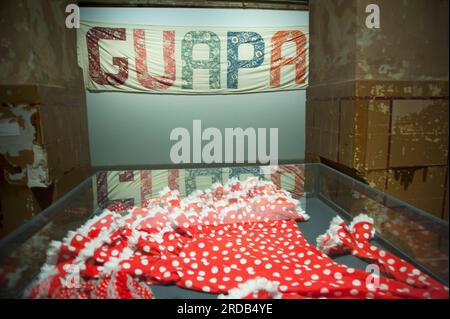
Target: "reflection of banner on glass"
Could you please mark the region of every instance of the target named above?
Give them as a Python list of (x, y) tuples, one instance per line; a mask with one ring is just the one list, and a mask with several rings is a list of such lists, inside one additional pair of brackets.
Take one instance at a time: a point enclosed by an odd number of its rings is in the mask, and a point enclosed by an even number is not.
[(83, 69), (86, 88), (95, 91), (122, 91), (177, 94), (224, 94), (303, 89), (307, 87), (308, 73), (308, 26), (278, 27), (229, 28), (221, 27), (174, 27), (166, 26), (118, 25), (82, 21), (77, 33), (79, 62)]
[(178, 190), (183, 197), (197, 190), (204, 190), (216, 182), (225, 183), (231, 178), (237, 178), (241, 180), (245, 180), (249, 177), (254, 176), (274, 182), (275, 185), (288, 191), (296, 198), (303, 196), (305, 175), (304, 174), (304, 167), (301, 163), (296, 165), (290, 165), (280, 166), (277, 171), (267, 174), (259, 166), (247, 167), (234, 167), (191, 169), (185, 169), (118, 171), (101, 171), (96, 173), (93, 186), (95, 190), (95, 200), (98, 207), (104, 208), (116, 203), (121, 203), (127, 208), (134, 205), (140, 205), (146, 200), (157, 197), (159, 192), (165, 187)]

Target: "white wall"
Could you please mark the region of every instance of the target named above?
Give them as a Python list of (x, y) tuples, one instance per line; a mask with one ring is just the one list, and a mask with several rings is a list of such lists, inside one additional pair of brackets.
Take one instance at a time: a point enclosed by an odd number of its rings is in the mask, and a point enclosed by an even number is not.
[[(201, 119), (203, 128), (210, 127), (217, 127), (223, 132), (228, 127), (278, 128), (279, 140), (279, 160), (303, 160), (305, 143), (305, 91), (296, 91), (231, 95), (213, 95), (203, 96), (140, 94), (111, 92), (93, 93), (87, 92), (87, 102), (92, 166), (99, 167), (139, 166), (171, 163), (169, 155), (173, 142), (169, 138), (171, 130), (177, 127), (191, 128), (193, 119)], [(81, 8), (81, 19), (94, 21), (156, 25), (189, 26), (287, 26), (308, 24), (308, 13), (303, 11), (246, 10), (238, 9), (125, 8)]]

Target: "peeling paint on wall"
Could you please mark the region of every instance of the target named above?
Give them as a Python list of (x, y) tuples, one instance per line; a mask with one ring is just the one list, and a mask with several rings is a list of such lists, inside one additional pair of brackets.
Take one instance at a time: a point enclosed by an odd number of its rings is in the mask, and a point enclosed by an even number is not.
[(4, 124), (7, 120), (10, 123), (15, 123), (19, 130), (19, 134), (9, 135), (0, 135), (0, 154), (12, 158), (20, 156), (20, 152), (24, 150), (32, 150), (33, 142), (35, 139), (36, 130), (32, 123), (32, 116), (37, 113), (37, 109), (26, 105), (18, 105), (14, 107), (2, 108), (0, 114), (0, 119)]
[(19, 124), (17, 121), (10, 119), (0, 119), (0, 137), (12, 136), (16, 136), (20, 135), (20, 129)]
[[(448, 0), (423, 0), (405, 1), (377, 0), (381, 14), (381, 29), (368, 29), (365, 24), (366, 15), (365, 8), (373, 0), (348, 0), (344, 1), (312, 0), (310, 4), (310, 85), (308, 89), (307, 116), (307, 128), (306, 152), (308, 161), (329, 160), (355, 170), (373, 186), (440, 217), (449, 215), (444, 212), (445, 183), (441, 183), (447, 174), (448, 158), (448, 79), (449, 75)], [(322, 137), (328, 135), (328, 128), (323, 124), (333, 120), (328, 109), (339, 108), (339, 139), (333, 143), (328, 143), (322, 150)], [(426, 181), (413, 176), (416, 171), (427, 175)], [(353, 17), (346, 16), (345, 11), (352, 13)], [(353, 51), (348, 54), (348, 47)]]
[(356, 69), (356, 79), (395, 80), (399, 81), (416, 80), (448, 80), (448, 71), (449, 67), (448, 60), (449, 53), (448, 30), (449, 26), (448, 11), (448, 0), (421, 0), (407, 1), (377, 0), (380, 9), (381, 29), (368, 29), (364, 23), (366, 16), (365, 8), (373, 0), (355, 0), (357, 6), (356, 61), (364, 60), (364, 63), (358, 63)]
[(27, 187), (47, 187), (51, 184), (48, 172), (47, 157), (45, 150), (39, 145), (33, 145), (34, 160), (32, 164), (27, 166)]
[(0, 109), (0, 133), (3, 132), (0, 136), (0, 155), (10, 164), (10, 168), (4, 169), (5, 178), (11, 183), (22, 184), (25, 180), (28, 187), (47, 187), (50, 183), (47, 161), (47, 155), (42, 146), (35, 143), (37, 138), (38, 133), (32, 119), (38, 114), (37, 108), (23, 103), (18, 105), (9, 105)]

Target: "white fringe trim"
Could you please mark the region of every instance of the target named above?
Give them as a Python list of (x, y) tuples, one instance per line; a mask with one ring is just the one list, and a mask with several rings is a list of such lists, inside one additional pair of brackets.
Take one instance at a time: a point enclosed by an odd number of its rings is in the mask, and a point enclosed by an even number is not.
[(296, 212), (303, 217), (304, 221), (308, 221), (310, 218), (310, 217), (306, 212), (304, 209), (299, 206), (298, 205)]
[(373, 218), (372, 218), (365, 214), (360, 214), (353, 219), (349, 226), (350, 231), (353, 232), (354, 232), (354, 227), (357, 223), (361, 222), (365, 222), (371, 224), (372, 226), (372, 236), (376, 235), (375, 234), (374, 222)]
[[(30, 285), (25, 288), (23, 295), (25, 298), (29, 298), (32, 291), (35, 287), (36, 285), (40, 285), (44, 283), (44, 280), (51, 280), (51, 277), (55, 276), (58, 272), (57, 268), (53, 266), (45, 264), (41, 267), (38, 277), (36, 279), (32, 281)], [(45, 291), (44, 292), (42, 287), (40, 287), (39, 291), (37, 294), (36, 298), (42, 298), (47, 296), (43, 296), (47, 294), (48, 288), (47, 286)]]
[(105, 243), (109, 240), (109, 236), (111, 232), (109, 230), (105, 230), (100, 233), (98, 237), (94, 239), (87, 243), (83, 249), (81, 249), (76, 259), (75, 258), (75, 263), (78, 264), (85, 261), (94, 255), (96, 249), (100, 248)]
[(159, 196), (162, 197), (166, 196), (168, 192), (169, 194), (171, 191), (169, 187), (167, 186), (166, 186), (159, 192)]
[(59, 255), (62, 244), (60, 241), (51, 241), (49, 245), (49, 247), (47, 251), (47, 255), (45, 264), (52, 266), (54, 266), (57, 264), (58, 260), (58, 255)]
[(316, 241), (317, 245), (317, 248), (327, 254), (331, 251), (330, 250), (338, 247), (343, 244), (340, 238), (339, 239), (338, 231), (341, 227), (341, 224), (345, 221), (341, 217), (335, 216), (331, 221), (328, 230), (323, 234), (317, 237)]
[(257, 293), (260, 291), (267, 291), (273, 299), (281, 299), (282, 295), (278, 290), (278, 283), (273, 282), (265, 278), (261, 277), (257, 277), (257, 278), (249, 280), (245, 282), (238, 285), (238, 287), (234, 288), (229, 291), (227, 295), (221, 294), (217, 297), (220, 299), (241, 299), (247, 296), (252, 293)]
[(120, 263), (124, 260), (128, 259), (133, 256), (134, 252), (134, 251), (127, 247), (125, 247), (119, 257), (114, 257), (110, 258), (110, 260), (104, 264), (104, 268), (103, 270), (104, 274), (109, 274), (109, 273), (118, 271), (120, 267)]
[(77, 228), (76, 230), (72, 231), (68, 231), (67, 235), (66, 236), (62, 241), (62, 243), (69, 245), (69, 244), (76, 235), (81, 235), (86, 237), (90, 230), (93, 225), (103, 218), (109, 215), (113, 215), (113, 217), (121, 217), (121, 216), (107, 209), (104, 209), (100, 214), (95, 216), (90, 219), (84, 224)]

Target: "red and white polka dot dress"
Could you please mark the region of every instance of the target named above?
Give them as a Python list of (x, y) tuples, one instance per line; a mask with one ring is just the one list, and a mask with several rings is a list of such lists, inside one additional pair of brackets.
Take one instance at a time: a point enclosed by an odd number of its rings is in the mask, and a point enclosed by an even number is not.
[[(307, 243), (301, 234), (296, 223), (291, 220), (274, 220), (276, 221), (212, 226), (193, 226), (186, 230), (193, 238), (180, 253), (183, 258), (179, 271), (181, 275), (176, 285), (205, 292), (224, 293), (237, 288), (243, 283), (263, 278), (276, 285), (283, 298), (325, 297), (330, 298), (402, 298), (445, 297), (447, 293), (443, 286), (438, 284), (435, 291), (427, 286), (413, 287), (410, 282), (379, 277), (379, 288), (366, 285), (369, 273), (336, 263), (316, 248)], [(364, 225), (356, 224), (354, 229), (365, 239)], [(413, 267), (408, 265), (412, 272)], [(393, 263), (388, 259), (387, 263)]]
[(387, 295), (415, 298), (448, 298), (448, 288), (444, 286), (409, 263), (391, 253), (374, 246), (370, 242), (375, 233), (373, 226), (373, 220), (364, 214), (356, 217), (348, 227), (342, 219), (338, 217), (334, 218), (328, 231), (323, 235), (318, 237), (318, 247), (328, 251), (328, 254), (350, 253), (371, 263), (378, 266), (381, 272), (391, 279), (388, 282), (384, 277), (380, 277), (378, 285), (383, 292)]
[[(306, 242), (297, 225), (297, 221), (306, 221), (309, 217), (300, 209), (298, 201), (272, 183), (253, 178), (244, 183), (231, 179), (226, 185), (216, 184), (204, 192), (198, 191), (182, 199), (177, 190), (164, 189), (158, 198), (147, 201), (143, 207), (134, 207), (126, 213), (117, 213), (107, 210), (67, 236), (62, 242), (54, 242), (49, 250), (47, 263), (43, 266), (39, 278), (26, 295), (32, 298), (153, 298), (150, 284), (174, 284), (187, 289), (219, 294), (224, 298), (448, 298), (448, 289), (401, 259), (370, 244), (374, 235), (373, 222), (365, 216), (356, 218), (348, 227), (339, 217), (333, 220), (328, 231), (317, 239), (317, 248)], [(378, 266), (385, 275), (374, 278), (367, 272), (351, 268), (333, 261), (328, 255), (351, 253)], [(78, 269), (79, 282), (76, 287), (64, 285), (74, 268)]]

